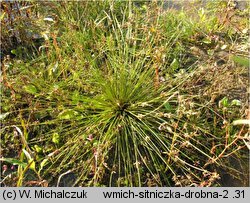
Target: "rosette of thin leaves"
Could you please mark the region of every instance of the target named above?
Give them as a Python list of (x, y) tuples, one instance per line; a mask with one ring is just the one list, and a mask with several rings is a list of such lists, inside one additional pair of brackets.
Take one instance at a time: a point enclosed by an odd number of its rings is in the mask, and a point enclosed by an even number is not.
[(204, 170), (194, 164), (198, 156), (193, 157), (194, 153), (207, 157), (209, 156), (199, 148), (207, 149), (191, 136), (183, 136), (188, 132), (198, 132), (198, 128), (184, 120), (178, 113), (182, 100), (176, 88), (168, 85), (156, 86), (154, 80), (154, 71), (151, 67), (151, 63), (145, 59), (123, 61), (121, 57), (109, 57), (104, 70), (96, 70), (89, 82), (95, 91), (90, 95), (85, 95), (75, 91), (69, 94), (64, 107), (56, 119), (58, 127), (47, 134), (46, 138), (56, 137), (63, 142), (58, 149), (56, 154), (51, 157), (51, 161), (44, 175), (51, 173), (57, 177), (65, 172), (71, 172), (78, 174), (74, 184), (80, 185), (142, 186), (147, 185), (171, 185), (172, 179), (180, 174), (190, 176), (195, 179), (200, 179), (195, 171), (203, 172)]

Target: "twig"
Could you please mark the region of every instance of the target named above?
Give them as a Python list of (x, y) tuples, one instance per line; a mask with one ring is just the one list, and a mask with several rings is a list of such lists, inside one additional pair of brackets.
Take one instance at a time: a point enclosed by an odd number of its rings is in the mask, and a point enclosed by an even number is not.
[(59, 187), (60, 181), (63, 176), (68, 174), (72, 172), (73, 171), (69, 170), (68, 171), (60, 175), (57, 182), (57, 187)]

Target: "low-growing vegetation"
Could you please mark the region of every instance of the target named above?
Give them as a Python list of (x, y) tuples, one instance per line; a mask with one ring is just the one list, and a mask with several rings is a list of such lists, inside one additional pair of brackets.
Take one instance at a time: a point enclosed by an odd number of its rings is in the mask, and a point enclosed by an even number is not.
[(248, 99), (249, 93), (248, 80), (249, 56), (249, 6), (247, 2), (225, 1), (189, 1), (174, 3), (170, 1), (106, 1), (14, 2), (1, 2), (1, 9), (1, 146), (1, 186), (176, 186), (249, 186), (249, 137), (248, 133), (250, 116)]

